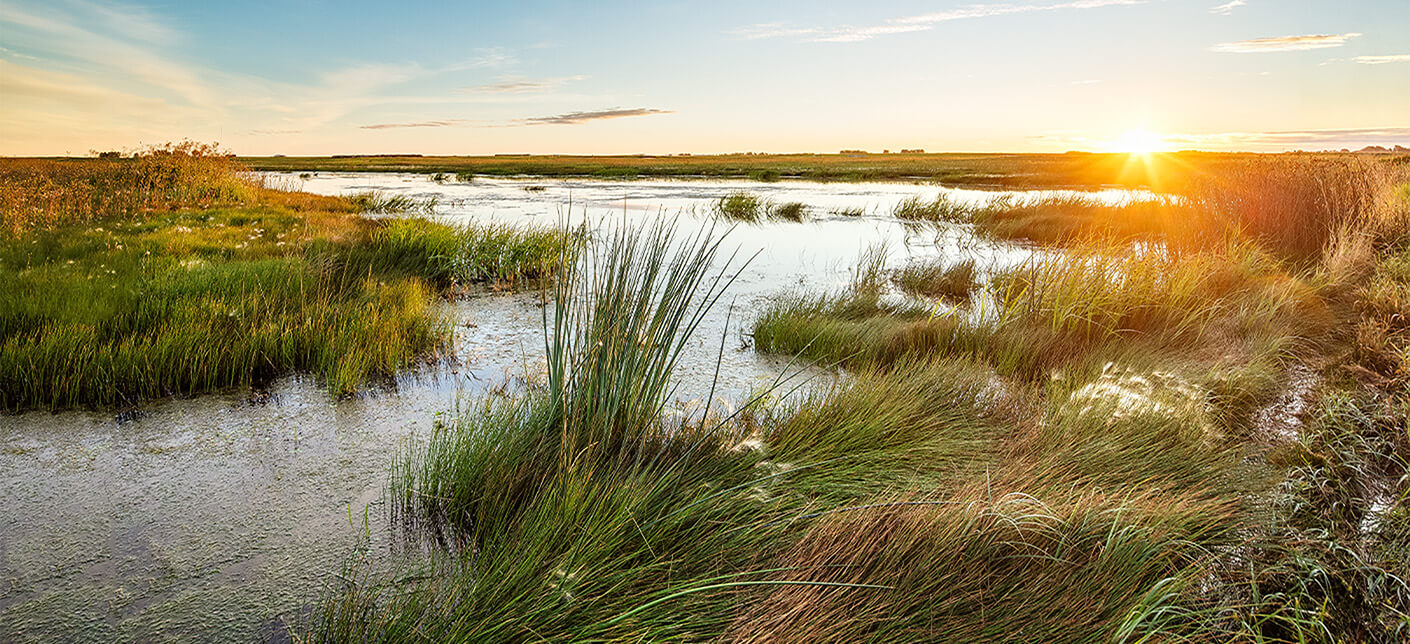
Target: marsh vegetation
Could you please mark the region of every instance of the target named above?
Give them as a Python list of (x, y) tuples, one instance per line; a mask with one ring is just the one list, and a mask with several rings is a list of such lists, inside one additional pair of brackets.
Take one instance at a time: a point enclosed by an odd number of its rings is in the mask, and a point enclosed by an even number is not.
[[(546, 284), (542, 366), (436, 417), (430, 436), (400, 446), (384, 488), (397, 555), (391, 563), (364, 539), (295, 631), (303, 641), (1055, 641), (1400, 641), (1410, 628), (1410, 492), (1406, 458), (1410, 458), (1410, 190), (1404, 165), (1351, 157), (1226, 158), (1177, 189), (1120, 200), (1068, 194), (915, 197), (891, 208), (824, 208), (756, 188), (716, 192), (698, 227), (663, 217), (605, 226), (583, 238), (562, 228), (489, 224), (453, 228), (421, 217), (427, 202), (394, 194), (355, 199), (270, 191), (232, 165), (172, 194), (137, 190), (108, 206), (83, 191), (9, 193), (0, 250), (0, 391), (10, 409), (102, 404), (244, 384), (290, 370), (316, 373), (336, 393), (440, 355), (449, 325), (437, 298), (466, 289)], [(959, 230), (1024, 252), (1018, 262), (951, 248), (896, 265), (884, 246), (855, 258), (846, 285), (770, 292), (743, 320), (750, 349), (794, 362), (777, 381), (736, 399), (719, 400), (712, 382), (694, 406), (677, 404), (678, 384), (698, 345), (735, 339), (701, 335), (752, 269), (729, 235), (775, 226), (793, 236), (812, 211), (838, 215), (816, 227), (871, 224), (860, 215), (900, 222), (918, 238)], [(806, 363), (843, 374), (800, 391), (789, 376)], [(33, 187), (82, 166), (24, 169)], [(131, 163), (205, 162), (176, 155)], [(397, 217), (361, 217), (375, 203)]]
[(133, 159), (79, 163), (4, 161), (0, 172), (15, 180), (6, 184), (3, 211), (9, 233), (0, 239), (0, 407), (8, 409), (128, 405), (150, 398), (251, 385), (294, 370), (320, 375), (334, 393), (344, 393), (422, 361), (438, 359), (451, 331), (436, 302), (441, 296), (475, 285), (500, 287), (549, 278), (572, 253), (573, 243), (564, 231), (483, 226), (459, 229), (417, 218), (366, 219), (358, 212), (429, 212), (429, 204), (404, 197), (363, 194), (344, 199), (270, 190), (210, 148), (190, 145), (159, 148)]
[[(779, 404), (765, 392), (735, 408), (706, 407), (694, 415), (668, 414), (666, 383), (701, 311), (718, 300), (731, 275), (714, 237), (679, 238), (660, 228), (622, 230), (593, 248), (593, 269), (564, 275), (548, 340), (549, 377), (520, 395), (488, 399), (440, 425), (429, 445), (410, 449), (392, 477), (390, 499), (410, 540), (433, 544), (412, 573), (361, 570), (329, 595), (309, 628), (317, 640), (491, 639), (825, 641), (995, 641), (1022, 632), (1024, 641), (1400, 641), (1410, 609), (1406, 572), (1406, 326), (1401, 323), (1410, 209), (1396, 168), (1360, 164), (1343, 174), (1310, 165), (1246, 169), (1322, 182), (1322, 200), (1275, 193), (1282, 180), (1234, 184), (1177, 207), (1203, 209), (1210, 225), (1186, 237), (1147, 221), (1140, 230), (1158, 244), (1131, 245), (1126, 235), (1054, 236), (1061, 249), (1016, 267), (988, 271), (963, 261), (887, 270), (884, 252), (864, 255), (851, 285), (834, 293), (799, 293), (775, 301), (752, 324), (756, 349), (847, 367), (849, 379), (805, 399)], [(1055, 209), (1076, 230), (1113, 215), (1078, 203)], [(908, 293), (951, 299), (949, 308), (893, 296), (892, 283)]]

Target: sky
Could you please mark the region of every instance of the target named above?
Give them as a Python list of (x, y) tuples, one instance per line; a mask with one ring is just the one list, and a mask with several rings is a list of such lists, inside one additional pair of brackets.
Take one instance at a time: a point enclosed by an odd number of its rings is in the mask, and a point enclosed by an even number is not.
[(875, 1), (547, 2), (182, 1), (0, 0), (0, 155), (78, 155), (193, 139), (245, 155), (565, 153), (569, 154), (835, 152), (842, 149), (1045, 152), (1118, 149), (1133, 138), (1163, 149), (1253, 150), (1321, 149), (1410, 144), (1410, 0), (1149, 0)]

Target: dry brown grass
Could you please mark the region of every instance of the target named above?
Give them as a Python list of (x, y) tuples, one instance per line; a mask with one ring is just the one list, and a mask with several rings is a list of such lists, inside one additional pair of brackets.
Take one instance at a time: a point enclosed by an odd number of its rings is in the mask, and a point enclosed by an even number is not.
[[(83, 224), (110, 218), (132, 219), (148, 213), (249, 204), (264, 194), (253, 177), (233, 159), (222, 154), (214, 145), (186, 142), (150, 148), (128, 159), (0, 159), (0, 233), (16, 236), (27, 230)], [(279, 196), (274, 198), (313, 207), (325, 200)]]

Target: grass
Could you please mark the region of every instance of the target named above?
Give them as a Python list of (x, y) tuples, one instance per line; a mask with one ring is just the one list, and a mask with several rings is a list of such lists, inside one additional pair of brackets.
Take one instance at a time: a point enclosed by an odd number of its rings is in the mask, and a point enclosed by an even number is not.
[(931, 201), (913, 198), (898, 204), (892, 215), (905, 221), (972, 224), (977, 232), (1002, 240), (1026, 240), (1042, 244), (1083, 246), (1095, 243), (1158, 241), (1173, 252), (1196, 252), (1226, 243), (1229, 238), (1256, 243), (1272, 253), (1307, 264), (1318, 262), (1347, 225), (1379, 225), (1392, 220), (1385, 210), (1402, 171), (1392, 162), (1351, 155), (1281, 155), (1228, 159), (1214, 172), (1196, 172), (1161, 187), (1167, 190), (1152, 197), (1110, 202), (1091, 195), (1001, 195), (981, 203), (963, 203), (943, 192)]
[[(556, 305), (546, 323), (547, 377), (519, 393), (495, 393), (440, 421), (426, 444), (411, 445), (394, 466), (387, 499), (404, 534), (428, 549), (390, 572), (352, 564), (308, 617), (306, 641), (830, 641), (1399, 642), (1410, 628), (1410, 391), (1410, 186), (1397, 188), (1394, 167), (1335, 156), (1220, 159), (1220, 173), (1185, 181), (1177, 199), (1123, 207), (1067, 197), (969, 208), (946, 200), (905, 204), (895, 214), (914, 221), (958, 221), (997, 237), (1034, 239), (1063, 246), (1022, 265), (997, 270), (947, 258), (888, 272), (884, 248), (863, 255), (846, 290), (775, 297), (751, 329), (754, 347), (848, 369), (832, 387), (781, 403), (770, 395), (685, 416), (667, 413), (674, 373), (702, 318), (727, 292), (736, 272), (714, 234), (680, 238), (668, 223), (613, 232), (588, 246), (583, 263), (564, 263), (576, 246), (563, 232), (446, 228), (423, 219), (362, 219), (349, 201), (261, 190), (223, 193), (186, 188), (94, 202), (95, 188), (7, 196), (9, 235), (0, 245), (0, 396), (10, 409), (98, 404), (244, 383), (288, 370), (314, 371), (338, 391), (433, 356), (443, 339), (433, 295), (468, 285), (554, 278)], [(721, 200), (756, 222), (781, 207), (742, 192)], [(892, 283), (910, 293), (968, 303), (964, 308), (889, 296)], [(1295, 367), (1318, 381), (1305, 395), (1288, 385)], [(54, 160), (53, 173), (89, 176)], [(193, 185), (226, 185), (217, 172)]]
[(934, 260), (926, 262), (914, 263), (896, 272), (892, 279), (903, 291), (913, 295), (940, 299), (956, 303), (965, 303), (969, 301), (979, 285), (976, 263), (972, 260), (967, 260), (951, 263), (944, 260)]
[(728, 194), (718, 200), (713, 208), (718, 217), (729, 221), (752, 223), (759, 221), (766, 211), (767, 203), (761, 198), (745, 191), (736, 191)]
[[(53, 165), (49, 176), (25, 161), (19, 171), (0, 162), (0, 172), (33, 172), (32, 186), (54, 186), (63, 195), (83, 195), (96, 181), (120, 181), (141, 166), (159, 174), (176, 167), (195, 176), (171, 178), (174, 194), (152, 193), (146, 178), (128, 192), (131, 200), (53, 199), (49, 210), (5, 212), (21, 233), (0, 239), (0, 408), (11, 410), (130, 405), (145, 399), (257, 384), (287, 372), (310, 372), (320, 377), (334, 393), (350, 392), (420, 362), (442, 358), (452, 329), (436, 302), (440, 295), (474, 285), (505, 286), (550, 278), (574, 247), (564, 232), (483, 226), (459, 229), (418, 219), (366, 219), (356, 213), (377, 203), (360, 198), (348, 200), (274, 191), (253, 184), (223, 157), (181, 156), (177, 167), (164, 155), (114, 171), (105, 160), (90, 168)], [(186, 193), (209, 194), (186, 186), (202, 182), (226, 187), (247, 202), (219, 207), (187, 199)], [(39, 197), (27, 196), (19, 203), (40, 203)]]
[[(1025, 464), (1024, 475), (1079, 486), (1098, 482), (1103, 490), (1185, 490), (1207, 504), (1223, 498), (1228, 513), (1212, 522), (1220, 537), (1191, 548), (1172, 574), (1146, 586), (1106, 638), (1116, 641), (1402, 641), (1410, 625), (1410, 495), (1407, 491), (1410, 398), (1404, 376), (1410, 336), (1405, 317), (1410, 183), (1396, 190), (1384, 167), (1339, 165), (1329, 169), (1294, 157), (1254, 169), (1262, 183), (1234, 186), (1227, 177), (1208, 180), (1219, 189), (1196, 195), (1203, 216), (1225, 218), (1187, 238), (1157, 237), (1165, 247), (1109, 245), (1101, 235), (1065, 242), (1065, 252), (996, 273), (969, 313), (938, 315), (927, 307), (887, 300), (876, 268), (860, 272), (851, 288), (835, 294), (794, 296), (769, 307), (753, 328), (756, 347), (860, 369), (902, 374), (918, 361), (962, 360), (991, 365), (1004, 383), (1047, 403), (1037, 422), (1019, 425), (1004, 454)], [(1291, 364), (1312, 365), (1322, 382), (1303, 401), (1311, 411), (1277, 422), (1278, 394)], [(756, 611), (752, 618), (799, 614), (830, 628), (846, 628), (843, 614), (872, 614), (873, 607), (854, 604), (825, 616), (795, 605)], [(987, 567), (946, 583), (947, 588), (992, 574)], [(945, 213), (945, 202), (907, 211)], [(913, 268), (915, 274), (942, 270), (938, 262)], [(903, 289), (913, 282), (904, 271), (895, 277)], [(1293, 436), (1278, 433), (1276, 423), (1289, 423)], [(888, 564), (898, 571), (908, 564), (900, 557)], [(957, 639), (988, 640), (981, 631)], [(1030, 588), (1074, 583), (1071, 578)]]
[(49, 160), (41, 159), (7, 159), (0, 166), (0, 232), (13, 237), (31, 229), (86, 224), (97, 220), (136, 219), (148, 213), (180, 209), (240, 205), (255, 201), (259, 194), (251, 178), (243, 174), (243, 168), (219, 153), (214, 147), (188, 141), (151, 148), (132, 158), (120, 159)]
[(767, 213), (770, 220), (781, 220), (793, 222), (802, 222), (806, 220), (808, 216), (808, 208), (805, 204), (798, 202), (785, 202), (783, 203), (773, 204), (769, 207)]
[[(548, 330), (548, 379), (522, 395), (487, 399), (439, 427), (427, 446), (412, 447), (393, 475), (389, 499), (412, 538), (435, 543), (430, 561), (392, 575), (359, 569), (326, 597), (307, 632), (312, 641), (511, 640), (983, 641), (1022, 631), (1028, 640), (1093, 640), (1116, 631), (1147, 591), (1230, 538), (1225, 522), (1237, 506), (1238, 493), (1215, 482), (1237, 462), (1237, 452), (1206, 428), (1216, 419), (1199, 401), (1173, 394), (1146, 410), (1118, 413), (1071, 402), (1110, 373), (1077, 374), (1051, 385), (1007, 380), (981, 359), (899, 361), (887, 369), (861, 368), (836, 388), (787, 405), (749, 404), (735, 414), (716, 409), (686, 419), (664, 414), (672, 371), (703, 311), (721, 296), (732, 274), (717, 267), (719, 241), (708, 237), (680, 240), (660, 228), (622, 232), (594, 252), (588, 267), (558, 285), (558, 310)], [(857, 270), (860, 283), (874, 278), (874, 266)]]
[(1127, 347), (1172, 351), (1193, 344), (1236, 340), (1239, 351), (1268, 356), (1270, 360), (1325, 334), (1332, 321), (1313, 286), (1288, 276), (1275, 259), (1254, 246), (1241, 245), (1196, 256), (1152, 255), (1100, 246), (1077, 250), (993, 273), (988, 291), (976, 295), (971, 311), (940, 314), (916, 302), (892, 303), (884, 298), (875, 278), (860, 279), (849, 289), (836, 294), (783, 296), (759, 315), (752, 332), (756, 346), (762, 351), (802, 355), (828, 363), (883, 366), (924, 356), (983, 356), (1005, 373), (1040, 377), (1075, 360), (1092, 361), (1093, 350), (1117, 351)]
[(745, 223), (758, 223), (766, 220), (777, 221), (786, 221), (800, 223), (808, 219), (808, 205), (798, 202), (773, 203), (746, 191), (734, 191), (717, 200), (712, 209), (715, 215), (722, 220)]
[(437, 204), (435, 199), (420, 199), (404, 195), (397, 195), (374, 191), (355, 194), (347, 197), (356, 208), (363, 212), (383, 214), (407, 214), (412, 213), (429, 214), (433, 212)]

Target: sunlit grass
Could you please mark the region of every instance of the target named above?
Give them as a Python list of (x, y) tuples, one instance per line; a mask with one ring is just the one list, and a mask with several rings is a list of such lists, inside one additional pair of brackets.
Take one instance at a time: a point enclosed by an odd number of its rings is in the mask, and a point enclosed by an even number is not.
[[(288, 372), (316, 373), (334, 393), (347, 393), (421, 362), (441, 358), (452, 329), (437, 301), (442, 294), (474, 285), (500, 287), (550, 278), (573, 255), (574, 242), (562, 231), (480, 226), (459, 229), (418, 219), (368, 219), (356, 215), (357, 202), (249, 187), (252, 205), (202, 208), (198, 202), (176, 211), (149, 206), (90, 212), (65, 206), (26, 222), (24, 233), (0, 239), (0, 409), (130, 405), (149, 398), (255, 384)], [(57, 167), (44, 179), (60, 185), (107, 171), (101, 168)], [(219, 174), (224, 160), (182, 159), (198, 177), (207, 175), (202, 163), (215, 163)], [(184, 204), (182, 195), (146, 194), (143, 203)], [(172, 185), (182, 186), (198, 179), (177, 177)], [(66, 189), (65, 194), (79, 194), (88, 188)]]
[[(666, 383), (702, 309), (721, 293), (714, 239), (678, 240), (656, 229), (615, 235), (588, 266), (556, 290), (559, 306), (549, 330), (548, 380), (520, 395), (485, 400), (438, 427), (428, 446), (412, 448), (392, 477), (391, 501), (415, 540), (430, 536), (440, 564), (390, 576), (356, 568), (324, 601), (310, 626), (314, 641), (361, 641), (515, 639), (521, 631), (548, 640), (778, 640), (982, 641), (1021, 628), (1035, 637), (1093, 639), (1114, 631), (1145, 591), (1221, 540), (1232, 500), (1206, 483), (1227, 465), (1227, 453), (1200, 430), (1173, 432), (1153, 413), (1111, 426), (1109, 414), (1053, 402), (1053, 428), (1028, 424), (1044, 408), (1032, 385), (1007, 386), (981, 361), (913, 362), (891, 371), (860, 370), (852, 380), (797, 402), (677, 417), (664, 414)], [(1097, 447), (1069, 437), (1046, 449), (1053, 436), (1080, 431), (1090, 436), (1120, 435)], [(1183, 411), (1200, 418), (1198, 404)]]

